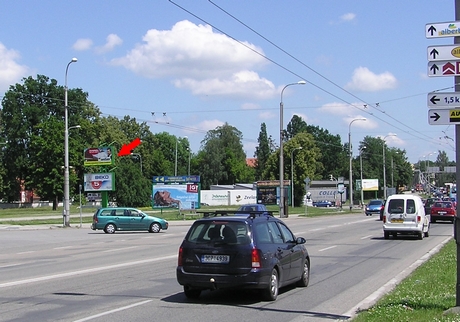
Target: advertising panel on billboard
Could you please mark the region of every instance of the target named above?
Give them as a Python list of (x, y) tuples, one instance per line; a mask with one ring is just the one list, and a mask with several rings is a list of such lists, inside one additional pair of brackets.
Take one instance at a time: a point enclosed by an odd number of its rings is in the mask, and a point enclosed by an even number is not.
[(200, 189), (201, 185), (198, 183), (186, 183), (184, 184), (153, 184), (152, 189), (152, 207), (157, 208), (170, 207), (182, 209), (200, 209)]
[(84, 175), (84, 191), (89, 192), (111, 191), (115, 191), (115, 177), (114, 173), (88, 173)]
[(262, 186), (264, 187), (257, 187), (257, 203), (268, 205), (276, 205), (277, 203), (277, 187), (266, 187)]
[(88, 148), (84, 149), (84, 165), (87, 166), (97, 166), (110, 165), (114, 164), (114, 158), (112, 152), (113, 151), (112, 147), (98, 147), (94, 148)]
[(363, 179), (362, 182), (362, 187), (363, 191), (378, 191), (379, 186), (378, 183), (378, 179)]

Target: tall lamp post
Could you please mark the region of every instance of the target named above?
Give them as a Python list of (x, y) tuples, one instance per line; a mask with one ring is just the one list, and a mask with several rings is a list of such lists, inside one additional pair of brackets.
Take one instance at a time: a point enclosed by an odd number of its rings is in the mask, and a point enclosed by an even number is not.
[(141, 175), (143, 172), (142, 163), (142, 159), (140, 154), (138, 153), (134, 153), (134, 152), (129, 155), (134, 156), (138, 156), (140, 161), (140, 165)]
[[(176, 138), (175, 155), (175, 167), (174, 176), (177, 176), (178, 158), (178, 142), (179, 138)], [(182, 137), (185, 138), (189, 138), (186, 136)]]
[(383, 139), (383, 184), (384, 196), (384, 200), (388, 199), (387, 198), (386, 181), (386, 169), (385, 152), (386, 138), (390, 136), (396, 136), (396, 134), (388, 134), (390, 135), (386, 135)]
[(349, 184), (350, 200), (350, 204), (349, 208), (351, 212), (352, 211), (353, 205), (353, 192), (352, 173), (352, 157), (351, 138), (351, 126), (353, 122), (358, 121), (366, 121), (366, 118), (355, 118), (357, 119), (353, 119), (349, 124), (349, 131), (348, 135), (349, 143)]
[(70, 226), (70, 208), (69, 201), (70, 197), (69, 178), (69, 138), (68, 115), (68, 91), (67, 80), (68, 70), (71, 63), (77, 62), (77, 58), (72, 58), (72, 60), (67, 64), (65, 74), (65, 104), (64, 108), (65, 116), (64, 114), (65, 122), (65, 129), (64, 133), (65, 139), (64, 146), (65, 146), (64, 183), (64, 214), (63, 214), (65, 218), (64, 222), (65, 226)]
[(190, 176), (190, 170), (191, 154), (191, 149), (189, 148), (186, 149), (189, 151), (188, 166), (188, 176)]
[(361, 197), (361, 203), (362, 207), (364, 205), (363, 188), (363, 172), (362, 157), (362, 153), (366, 146), (364, 146), (359, 150), (360, 158), (360, 173), (361, 187), (360, 191)]
[(280, 107), (280, 147), (279, 172), (280, 188), (280, 200), (279, 204), (280, 208), (280, 218), (288, 217), (285, 215), (284, 198), (284, 166), (283, 143), (284, 138), (283, 131), (283, 98), (282, 100), (284, 90), (289, 86), (294, 85), (302, 85), (306, 84), (306, 81), (302, 80), (295, 83), (288, 84), (283, 87), (281, 92)]
[(298, 148), (294, 148), (291, 152), (291, 188), (292, 186), (291, 192), (292, 190), (291, 203), (292, 207), (294, 207), (294, 174), (293, 159), (294, 151), (302, 149), (302, 147), (296, 147)]

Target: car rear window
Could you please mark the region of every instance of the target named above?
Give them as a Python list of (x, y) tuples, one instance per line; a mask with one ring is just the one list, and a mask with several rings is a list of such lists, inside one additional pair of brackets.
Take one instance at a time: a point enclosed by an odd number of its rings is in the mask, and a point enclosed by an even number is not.
[(412, 199), (406, 199), (408, 200), (402, 199), (393, 199), (389, 201), (388, 210), (389, 213), (393, 213), (395, 214), (400, 213), (404, 213), (404, 211), (408, 214), (414, 214), (415, 212), (415, 201)]
[(207, 221), (205, 222), (195, 223), (190, 230), (186, 238), (188, 242), (200, 244), (201, 243), (213, 243), (218, 242), (230, 244), (248, 244), (250, 241), (247, 226), (245, 223), (237, 222), (223, 222)]
[(370, 201), (369, 205), (380, 205), (384, 202), (380, 201), (376, 200), (377, 201)]

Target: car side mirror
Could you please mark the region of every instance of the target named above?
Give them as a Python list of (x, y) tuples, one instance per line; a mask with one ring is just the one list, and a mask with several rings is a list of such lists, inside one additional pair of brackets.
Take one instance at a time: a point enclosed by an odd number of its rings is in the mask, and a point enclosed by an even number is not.
[(302, 237), (297, 237), (296, 240), (296, 244), (304, 244), (306, 243), (306, 239)]

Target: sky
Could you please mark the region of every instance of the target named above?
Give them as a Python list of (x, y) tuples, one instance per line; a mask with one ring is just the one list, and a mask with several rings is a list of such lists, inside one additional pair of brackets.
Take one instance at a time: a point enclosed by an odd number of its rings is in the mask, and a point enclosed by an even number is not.
[(293, 115), (298, 115), (308, 124), (328, 130), (332, 135), (340, 135), (344, 144), (351, 138), (354, 156), (358, 155), (359, 142), (366, 136), (385, 138), (388, 147), (406, 150), (409, 162), (436, 160), (438, 150), (445, 151), (450, 160), (455, 160), (455, 124), (429, 125), (428, 95), (431, 91), (454, 92), (454, 77), (429, 77), (427, 47), (454, 44), (454, 37), (426, 38), (426, 24), (455, 21), (455, 0), (371, 0), (287, 0), (283, 1), (265, 0), (175, 0), (101, 1), (22, 0), (14, 1), (0, 0), (0, 99), (11, 85), (20, 83), (24, 77), (44, 75), (64, 86), (66, 65), (75, 57), (79, 60), (69, 66), (67, 80), (69, 88), (81, 88), (105, 116), (123, 117), (127, 115), (149, 125), (153, 133), (167, 132), (178, 137), (188, 137), (193, 154), (198, 151), (207, 132), (226, 122), (241, 131), (246, 157), (253, 157), (262, 123), (266, 124), (268, 134), (279, 144), (280, 134), (280, 103), (283, 102), (283, 128), (287, 126)]

